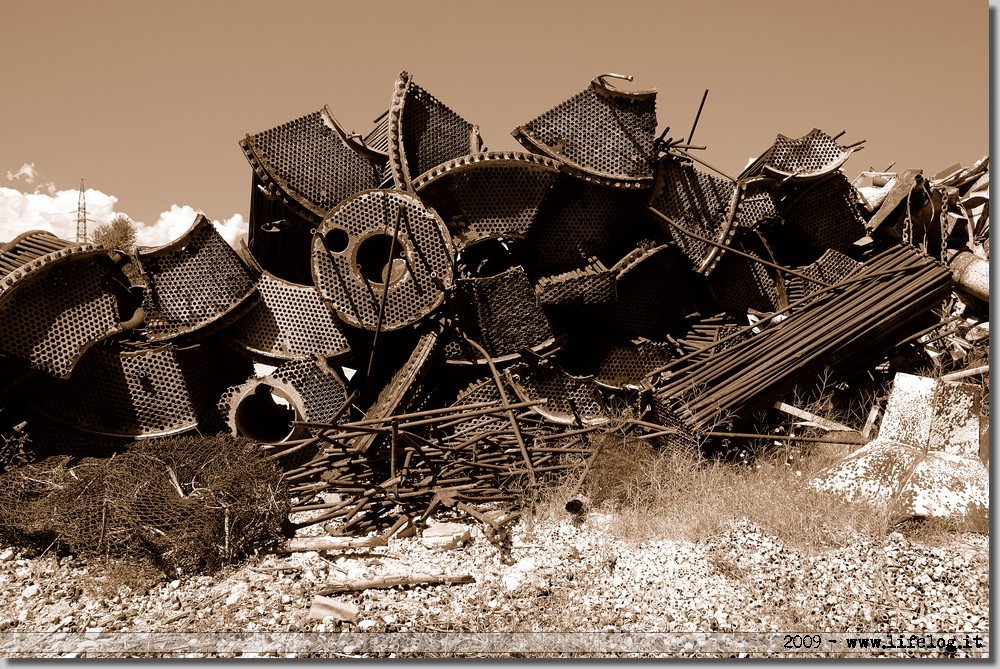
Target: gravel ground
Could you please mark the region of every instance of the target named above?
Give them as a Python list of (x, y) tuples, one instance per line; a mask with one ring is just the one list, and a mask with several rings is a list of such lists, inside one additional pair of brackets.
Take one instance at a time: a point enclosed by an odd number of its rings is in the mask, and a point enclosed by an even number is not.
[[(925, 542), (918, 533), (893, 533), (881, 541), (845, 541), (843, 546), (810, 553), (794, 550), (745, 521), (735, 522), (730, 532), (700, 542), (623, 540), (612, 535), (609, 516), (594, 513), (580, 524), (567, 520), (514, 526), (508, 551), (491, 544), (474, 524), (464, 545), (446, 550), (429, 547), (420, 537), (395, 538), (386, 545), (366, 549), (262, 555), (215, 574), (169, 580), (152, 571), (47, 554), (31, 556), (17, 549), (0, 547), (0, 632), (7, 657), (26, 647), (10, 640), (35, 631), (49, 643), (86, 636), (98, 639), (124, 632), (179, 638), (205, 632), (264, 635), (271, 645), (245, 641), (213, 650), (129, 651), (116, 656), (252, 657), (383, 656), (407, 655), (358, 647), (275, 646), (273, 639), (321, 640), (349, 633), (425, 633), (490, 633), (491, 646), (460, 646), (455, 653), (491, 656), (541, 656), (543, 652), (512, 650), (519, 641), (543, 638), (549, 655), (619, 657), (707, 656), (726, 657), (832, 656), (829, 650), (712, 647), (710, 632), (773, 633), (777, 643), (791, 634), (837, 638), (841, 649), (850, 631), (862, 636), (932, 634), (958, 637), (959, 649), (870, 651), (852, 657), (911, 655), (985, 657), (988, 651), (964, 648), (965, 635), (989, 637), (989, 548), (987, 535), (957, 533)], [(475, 583), (374, 589), (330, 596), (328, 602), (355, 612), (354, 621), (309, 617), (318, 593), (325, 587), (351, 579), (413, 573), (474, 576)], [(619, 633), (671, 633), (661, 652), (629, 652)], [(593, 645), (565, 647), (565, 637), (527, 634), (590, 632), (581, 638), (614, 650), (596, 651)], [(107, 657), (112, 653), (75, 646), (65, 652), (45, 651), (44, 656)]]

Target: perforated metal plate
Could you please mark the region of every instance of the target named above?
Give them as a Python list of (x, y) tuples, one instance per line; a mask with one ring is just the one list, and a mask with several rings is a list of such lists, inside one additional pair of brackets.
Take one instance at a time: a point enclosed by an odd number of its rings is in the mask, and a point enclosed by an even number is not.
[(534, 276), (544, 276), (578, 269), (587, 265), (590, 259), (627, 234), (651, 215), (646, 209), (645, 193), (613, 188), (586, 182), (570, 175), (561, 175), (543, 204), (527, 239), (528, 272)]
[(814, 129), (800, 138), (790, 138), (780, 134), (776, 138), (774, 145), (758, 158), (750, 169), (780, 179), (805, 180), (827, 176), (841, 167), (851, 155), (856, 147), (846, 148), (837, 144), (834, 138), (817, 129)]
[(595, 259), (584, 268), (546, 277), (541, 277), (537, 283), (536, 290), (540, 304), (549, 306), (590, 305), (604, 304), (613, 301), (616, 297), (617, 272), (605, 267), (599, 260)]
[(217, 398), (219, 385), (235, 380), (230, 375), (248, 371), (228, 369), (213, 352), (197, 346), (180, 349), (168, 344), (150, 348), (130, 350), (108, 345), (94, 347), (83, 357), (69, 380), (48, 383), (36, 409), (58, 423), (82, 432), (117, 437), (142, 438), (171, 435), (193, 430), (201, 424), (204, 412), (211, 409)]
[[(524, 350), (534, 350), (552, 343), (554, 335), (548, 319), (536, 301), (533, 286), (521, 266), (514, 266), (497, 275), (486, 277), (457, 279), (450, 304), (458, 326), (464, 334), (482, 346), (492, 358), (506, 360)], [(468, 346), (463, 346), (464, 358), (471, 361), (478, 361), (482, 355)]]
[[(407, 360), (383, 388), (378, 397), (366, 413), (368, 419), (384, 419), (398, 412), (405, 411), (407, 403), (412, 399), (423, 383), (440, 350), (439, 342), (440, 338), (438, 332), (428, 332), (421, 336)], [(358, 451), (364, 453), (377, 444), (385, 442), (385, 437), (377, 433), (356, 438), (352, 444)]]
[(805, 245), (816, 257), (830, 249), (845, 253), (851, 249), (856, 241), (865, 235), (865, 222), (861, 215), (857, 190), (844, 174), (837, 173), (817, 182), (812, 182), (791, 200), (783, 211), (785, 226), (795, 237), (798, 242)]
[(368, 148), (341, 127), (328, 107), (257, 134), (247, 136), (239, 143), (265, 191), (308, 220), (318, 221), (343, 199), (360, 191), (378, 187), (387, 158), (384, 154)]
[(540, 156), (517, 152), (484, 152), (464, 156), (434, 167), (413, 182), (413, 187), (423, 201), (435, 209), (448, 226), (457, 245), (462, 246), (476, 240), (491, 237), (525, 237), (535, 219), (539, 207), (554, 182), (559, 166), (556, 161)]
[(0, 313), (0, 350), (37, 370), (58, 378), (68, 378), (84, 352), (96, 343), (122, 331), (115, 287), (122, 291), (130, 283), (107, 252), (91, 244), (72, 244), (43, 231), (30, 231), (0, 248)]
[(656, 91), (626, 92), (614, 88), (601, 77), (596, 77), (586, 89), (512, 132), (513, 136), (530, 151), (539, 152), (562, 162), (566, 169), (582, 178), (617, 188), (649, 188), (653, 182), (654, 142), (657, 122), (655, 109)]
[(551, 362), (544, 365), (515, 364), (505, 371), (505, 377), (522, 402), (547, 398), (547, 403), (536, 406), (534, 410), (554, 423), (570, 425), (577, 422), (577, 416), (584, 425), (594, 425), (607, 423), (610, 419), (599, 402), (600, 391), (592, 376), (579, 377), (568, 374), (557, 364)]
[(174, 242), (157, 248), (142, 247), (138, 248), (138, 264), (148, 284), (143, 305), (146, 311), (146, 336), (151, 341), (161, 341), (192, 333), (211, 325), (224, 326), (228, 320), (236, 318), (259, 297), (256, 291), (256, 275), (231, 246), (225, 241), (207, 218), (199, 214), (191, 228)]
[[(798, 268), (798, 273), (817, 279), (828, 284), (834, 284), (856, 271), (863, 264), (854, 260), (843, 254), (831, 249), (812, 264)], [(786, 291), (789, 304), (799, 301), (821, 289), (820, 285), (799, 277), (791, 276), (786, 279)]]
[(350, 346), (339, 321), (323, 301), (315, 287), (299, 285), (284, 281), (265, 271), (258, 282), (257, 287), (262, 299), (243, 317), (226, 330), (227, 337), (246, 352), (255, 361), (278, 365), (286, 361), (319, 355), (334, 360), (350, 353)]
[(321, 224), (313, 241), (312, 254), (312, 271), (315, 284), (321, 296), (345, 323), (367, 330), (394, 330), (418, 321), (440, 305), (454, 281), (454, 253), (448, 229), (434, 211), (426, 208), (418, 198), (398, 191), (374, 190), (359, 194), (340, 204)]
[[(648, 204), (680, 227), (722, 245), (728, 245), (734, 230), (732, 217), (735, 211), (737, 190), (733, 182), (696, 169), (690, 162), (681, 160), (668, 155), (658, 162), (656, 181)], [(722, 254), (718, 246), (709, 244), (685, 234), (668, 223), (660, 223), (690, 260), (695, 271), (705, 274), (710, 273)]]
[(412, 182), (428, 170), (470, 153), (477, 153), (482, 147), (478, 129), (413, 81), (412, 77), (405, 70), (397, 77), (389, 112), (389, 162), (396, 188), (413, 191)]
[(634, 340), (614, 343), (601, 362), (599, 369), (595, 376), (595, 382), (599, 385), (612, 389), (621, 389), (640, 386), (648, 374), (654, 370), (663, 366), (676, 356), (676, 349), (670, 344), (641, 338)]
[(686, 280), (676, 265), (676, 256), (671, 247), (651, 245), (637, 248), (617, 263), (612, 270), (616, 277), (615, 299), (601, 306), (599, 312), (603, 320), (611, 325), (617, 332), (630, 337), (645, 337), (660, 340), (672, 328), (698, 312)]
[[(231, 387), (224, 392), (218, 404), (231, 434), (252, 438), (263, 443), (279, 443), (315, 430), (291, 425), (291, 421), (314, 422), (329, 422), (343, 406), (347, 399), (345, 385), (338, 373), (320, 358), (286, 361), (268, 375), (250, 379), (240, 385)], [(288, 409), (283, 409), (274, 401), (275, 396), (287, 403)]]
[[(777, 271), (753, 260), (728, 252), (719, 262), (709, 277), (711, 291), (722, 308), (739, 320), (750, 309), (766, 312), (776, 310), (786, 303), (783, 279)], [(774, 257), (762, 236), (754, 230), (739, 228), (731, 243), (732, 248), (774, 263)]]
[(734, 217), (735, 225), (746, 228), (755, 228), (763, 221), (776, 219), (779, 215), (779, 203), (778, 184), (775, 180), (765, 177), (753, 177), (739, 182), (739, 192), (737, 200), (737, 207)]

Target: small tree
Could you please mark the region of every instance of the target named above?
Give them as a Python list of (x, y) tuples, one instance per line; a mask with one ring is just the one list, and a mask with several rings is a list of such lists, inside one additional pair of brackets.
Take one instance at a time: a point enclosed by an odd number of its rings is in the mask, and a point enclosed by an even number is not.
[(137, 237), (137, 231), (133, 222), (127, 215), (118, 213), (108, 223), (97, 226), (92, 233), (93, 243), (110, 251), (117, 250), (124, 251), (133, 261), (122, 269), (128, 277), (134, 284), (140, 275), (134, 261), (135, 256)]
[(100, 225), (93, 230), (92, 237), (93, 243), (109, 250), (122, 250), (130, 255), (134, 254), (137, 238), (137, 233), (134, 223), (127, 215), (118, 213), (114, 216), (109, 223)]

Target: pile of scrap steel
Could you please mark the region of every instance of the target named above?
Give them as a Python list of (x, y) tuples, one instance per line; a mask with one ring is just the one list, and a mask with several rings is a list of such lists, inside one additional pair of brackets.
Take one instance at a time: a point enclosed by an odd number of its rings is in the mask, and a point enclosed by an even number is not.
[[(599, 75), (581, 91), (512, 132), (527, 151), (487, 151), (478, 129), (403, 73), (395, 81), (389, 107), (365, 134), (345, 131), (327, 107), (239, 141), (252, 170), (248, 237), (235, 251), (202, 215), (175, 243), (124, 254), (31, 231), (0, 247), (0, 348), (5, 369), (2, 402), (5, 435), (20, 429), (39, 450), (95, 456), (121, 450), (133, 442), (186, 433), (237, 435), (252, 440), (285, 469), (296, 511), (315, 510), (311, 520), (343, 534), (404, 531), (444, 506), (474, 516), (500, 537), (519, 486), (587, 461), (596, 431), (616, 429), (644, 438), (703, 447), (711, 437), (736, 434), (746, 417), (766, 410), (827, 374), (845, 383), (884, 367), (904, 350), (951, 352), (988, 300), (988, 160), (929, 179), (918, 170), (864, 174), (872, 182), (861, 187), (846, 177), (842, 166), (862, 146), (816, 130), (796, 139), (780, 136), (735, 178), (696, 157), (704, 147), (657, 132), (656, 91), (623, 91), (617, 74)], [(141, 276), (133, 286), (121, 269), (131, 260)], [(956, 289), (969, 309), (956, 313)]]

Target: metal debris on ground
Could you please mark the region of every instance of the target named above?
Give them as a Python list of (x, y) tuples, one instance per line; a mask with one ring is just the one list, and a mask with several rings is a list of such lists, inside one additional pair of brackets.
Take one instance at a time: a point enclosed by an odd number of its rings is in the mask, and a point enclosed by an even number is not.
[[(989, 160), (927, 176), (919, 169), (863, 172), (852, 182), (843, 167), (864, 145), (817, 129), (798, 139), (780, 136), (734, 178), (702, 160), (691, 138), (657, 135), (656, 90), (624, 91), (625, 75), (606, 74), (512, 132), (526, 151), (489, 151), (480, 130), (402, 72), (387, 107), (366, 133), (347, 132), (326, 107), (239, 141), (253, 174), (247, 240), (234, 250), (202, 214), (176, 242), (127, 254), (30, 230), (0, 247), (0, 435), (43, 457), (108, 458), (113, 470), (132, 452), (155, 458), (159, 437), (231, 435), (253, 442), (264, 459), (281, 469), (296, 529), (321, 523), (332, 535), (390, 535), (421, 530), (439, 510), (465, 515), (482, 524), (488, 537), (502, 545), (523, 490), (560, 471), (587, 471), (598, 431), (617, 431), (669, 447), (723, 452), (747, 425), (823, 377), (843, 387), (877, 385), (927, 365), (959, 378), (988, 381)], [(121, 270), (130, 261), (139, 270), (134, 285)]]

